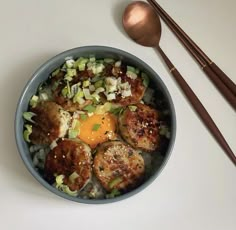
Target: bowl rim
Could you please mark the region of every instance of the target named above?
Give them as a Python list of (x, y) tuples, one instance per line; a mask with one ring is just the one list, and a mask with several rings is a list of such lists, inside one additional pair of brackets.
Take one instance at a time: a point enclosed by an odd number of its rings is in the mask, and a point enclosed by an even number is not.
[[(65, 199), (80, 203), (87, 204), (106, 204), (124, 200), (137, 194), (150, 185), (161, 173), (165, 167), (172, 153), (176, 137), (176, 114), (174, 105), (173, 100), (170, 94), (168, 89), (159, 75), (147, 64), (142, 60), (136, 56), (126, 51), (116, 48), (108, 46), (92, 45), (87, 46), (83, 46), (72, 48), (57, 54), (46, 61), (33, 73), (23, 89), (18, 101), (16, 109), (14, 124), (15, 139), (17, 147), (19, 154), (27, 169), (34, 178), (44, 187), (51, 192)], [(31, 84), (36, 77), (43, 71), (49, 67), (54, 63), (59, 60), (64, 59), (70, 56), (74, 53), (88, 52), (108, 52), (123, 56), (126, 58), (133, 60), (143, 67), (143, 69), (147, 69), (158, 82), (159, 83), (165, 97), (167, 98), (171, 112), (171, 136), (166, 155), (160, 167), (150, 178), (135, 189), (131, 191), (120, 196), (114, 198), (104, 199), (85, 199), (78, 197), (74, 197), (67, 194), (59, 191), (51, 185), (47, 183), (27, 159), (27, 155), (23, 147), (22, 140), (22, 133), (19, 132), (20, 124), (20, 118), (22, 117), (22, 113), (21, 109), (24, 97)]]

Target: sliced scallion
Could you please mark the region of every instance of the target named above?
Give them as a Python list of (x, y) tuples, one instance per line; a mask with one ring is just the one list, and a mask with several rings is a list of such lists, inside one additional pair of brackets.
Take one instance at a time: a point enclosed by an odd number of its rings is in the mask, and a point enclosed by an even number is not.
[(80, 116), (79, 116), (82, 121), (83, 119), (83, 121), (87, 119), (89, 117), (85, 114), (80, 114)]
[(137, 110), (137, 106), (132, 105), (128, 106), (128, 107), (131, 112), (135, 112)]
[(77, 137), (79, 134), (79, 130), (71, 129), (69, 129), (68, 133), (68, 137), (69, 139), (73, 139)]
[(74, 182), (79, 176), (79, 175), (75, 170), (69, 177), (70, 182), (73, 183), (74, 183)]
[(101, 124), (94, 124), (92, 128), (92, 131), (98, 131), (101, 126)]
[(33, 109), (34, 108), (36, 107), (39, 100), (39, 97), (35, 95), (34, 94), (30, 100), (30, 105)]
[(104, 81), (103, 80), (99, 80), (95, 82), (94, 85), (96, 89), (104, 86)]
[(123, 181), (122, 177), (117, 177), (115, 178), (108, 183), (109, 188), (112, 189), (117, 185)]
[(61, 175), (57, 175), (55, 179), (56, 183), (56, 185), (60, 185), (64, 183), (63, 182), (65, 176), (62, 174)]
[(73, 68), (74, 66), (75, 61), (72, 59), (68, 59), (70, 60), (66, 60), (66, 64), (67, 68)]
[(149, 81), (150, 81), (148, 76), (146, 75), (148, 74), (142, 73), (141, 76), (143, 81), (143, 85), (146, 87), (148, 87), (149, 83)]
[(114, 115), (118, 115), (125, 109), (123, 107), (111, 107), (110, 112), (114, 114)]
[(26, 124), (25, 127), (26, 128), (23, 133), (24, 140), (29, 143), (31, 142), (29, 138), (29, 137), (32, 132), (32, 125)]
[(51, 76), (53, 77), (58, 75), (60, 72), (60, 68), (56, 69), (56, 70), (52, 72)]
[(111, 58), (104, 58), (104, 62), (110, 64), (115, 62), (115, 60)]
[(89, 113), (93, 113), (94, 112), (96, 108), (92, 105), (88, 105), (84, 107), (83, 110), (87, 111)]
[(33, 116), (36, 116), (36, 114), (32, 112), (24, 112), (23, 115), (24, 119), (31, 122), (31, 123), (35, 123), (32, 119)]
[(88, 59), (86, 58), (80, 57), (75, 63), (75, 68), (79, 69), (79, 71), (84, 71), (86, 68), (86, 64), (88, 61)]
[(118, 189), (114, 189), (110, 192), (112, 193), (107, 194), (106, 197), (106, 198), (110, 199), (108, 198), (113, 198), (120, 195), (121, 193)]

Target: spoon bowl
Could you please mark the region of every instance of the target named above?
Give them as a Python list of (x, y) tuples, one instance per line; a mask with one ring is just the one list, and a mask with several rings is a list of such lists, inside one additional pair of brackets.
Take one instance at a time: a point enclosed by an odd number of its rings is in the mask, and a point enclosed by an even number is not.
[(160, 19), (153, 9), (149, 5), (144, 2), (138, 1), (139, 2), (134, 2), (128, 5), (124, 12), (123, 17), (123, 25), (125, 30), (130, 37), (136, 42), (141, 45), (151, 47), (155, 47), (159, 45), (159, 43), (161, 36), (161, 24)]

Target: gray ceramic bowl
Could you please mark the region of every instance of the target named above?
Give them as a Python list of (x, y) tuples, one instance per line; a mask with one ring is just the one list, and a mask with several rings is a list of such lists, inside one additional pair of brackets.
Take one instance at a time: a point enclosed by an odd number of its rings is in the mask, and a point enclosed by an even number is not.
[[(87, 46), (83, 47), (75, 48), (64, 52), (52, 58), (42, 65), (33, 75), (25, 87), (19, 100), (15, 117), (15, 134), (17, 146), (22, 159), (30, 173), (45, 187), (50, 191), (66, 199), (82, 203), (93, 204), (100, 204), (109, 203), (122, 200), (136, 194), (142, 190), (155, 180), (164, 167), (170, 155), (175, 140), (176, 128), (176, 117), (173, 102), (165, 85), (157, 73), (152, 70), (148, 65), (138, 58), (124, 51), (115, 48), (100, 46)], [(27, 111), (29, 100), (35, 93), (40, 83), (47, 79), (51, 72), (53, 71), (64, 63), (66, 57), (71, 57), (75, 58), (83, 56), (88, 56), (93, 54), (98, 58), (110, 57), (116, 59), (120, 59), (130, 65), (137, 67), (148, 74), (151, 79), (152, 87), (158, 90), (163, 96), (167, 103), (170, 113), (171, 135), (168, 145), (165, 151), (162, 155), (163, 157), (162, 162), (157, 165), (154, 169), (151, 176), (139, 187), (125, 194), (114, 198), (108, 199), (96, 200), (73, 197), (59, 191), (45, 181), (35, 168), (32, 162), (31, 156), (27, 144), (24, 140), (22, 135), (23, 131), (24, 121), (22, 117), (23, 112)]]

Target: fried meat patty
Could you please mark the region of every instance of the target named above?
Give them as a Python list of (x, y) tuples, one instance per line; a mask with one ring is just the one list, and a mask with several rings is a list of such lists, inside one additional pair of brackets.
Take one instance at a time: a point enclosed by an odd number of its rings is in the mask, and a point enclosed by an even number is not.
[(146, 88), (143, 84), (141, 77), (137, 77), (136, 79), (131, 79), (125, 75), (123, 75), (121, 76), (122, 82), (127, 82), (130, 84), (131, 88), (131, 96), (125, 97), (121, 97), (123, 96), (118, 95), (116, 100), (113, 102), (115, 102), (123, 106), (126, 106), (130, 104), (134, 104), (140, 102), (141, 99), (143, 98)]
[[(46, 158), (45, 164), (44, 175), (45, 179), (52, 185), (55, 181), (55, 175), (64, 175), (63, 184), (67, 185), (72, 191), (76, 190), (78, 191), (84, 187), (91, 178), (92, 172), (91, 166), (92, 162), (91, 151), (88, 145), (78, 140), (64, 139), (58, 143), (58, 145), (49, 152)], [(71, 179), (70, 175), (75, 174), (76, 176)]]
[(159, 143), (159, 139), (158, 112), (154, 109), (146, 105), (140, 103), (132, 107), (136, 108), (135, 110), (128, 106), (120, 115), (118, 121), (119, 119), (119, 129), (122, 137), (126, 141), (132, 146), (146, 151), (154, 151), (158, 147)]
[[(52, 91), (52, 96), (56, 103), (60, 105), (65, 110), (71, 112), (75, 112), (75, 111), (83, 109), (86, 105), (90, 104), (93, 102), (90, 100), (86, 100), (84, 104), (80, 104), (77, 102), (73, 102), (73, 99), (71, 98), (66, 97), (62, 95), (62, 91), (65, 86), (67, 86), (66, 82), (63, 80), (66, 72), (60, 71), (57, 75), (50, 79), (50, 84)], [(82, 71), (78, 72), (76, 76), (73, 79), (71, 83), (71, 84), (75, 84), (84, 79), (87, 79), (92, 76), (90, 72), (86, 70), (87, 71)]]
[(44, 101), (39, 103), (36, 107), (31, 109), (31, 113), (32, 112), (36, 114), (33, 118), (33, 119), (35, 123), (32, 124), (32, 132), (30, 136), (30, 139), (33, 144), (49, 144), (58, 138), (64, 137), (69, 127), (70, 119), (70, 114), (66, 111), (64, 111), (62, 107), (54, 102), (50, 101)]
[(144, 162), (143, 158), (138, 152), (128, 145), (120, 141), (113, 141), (109, 142), (106, 142), (99, 146), (94, 159), (94, 171), (95, 175), (107, 192), (114, 190), (112, 189), (117, 189), (123, 191), (127, 191), (138, 186), (142, 181), (145, 169)]

